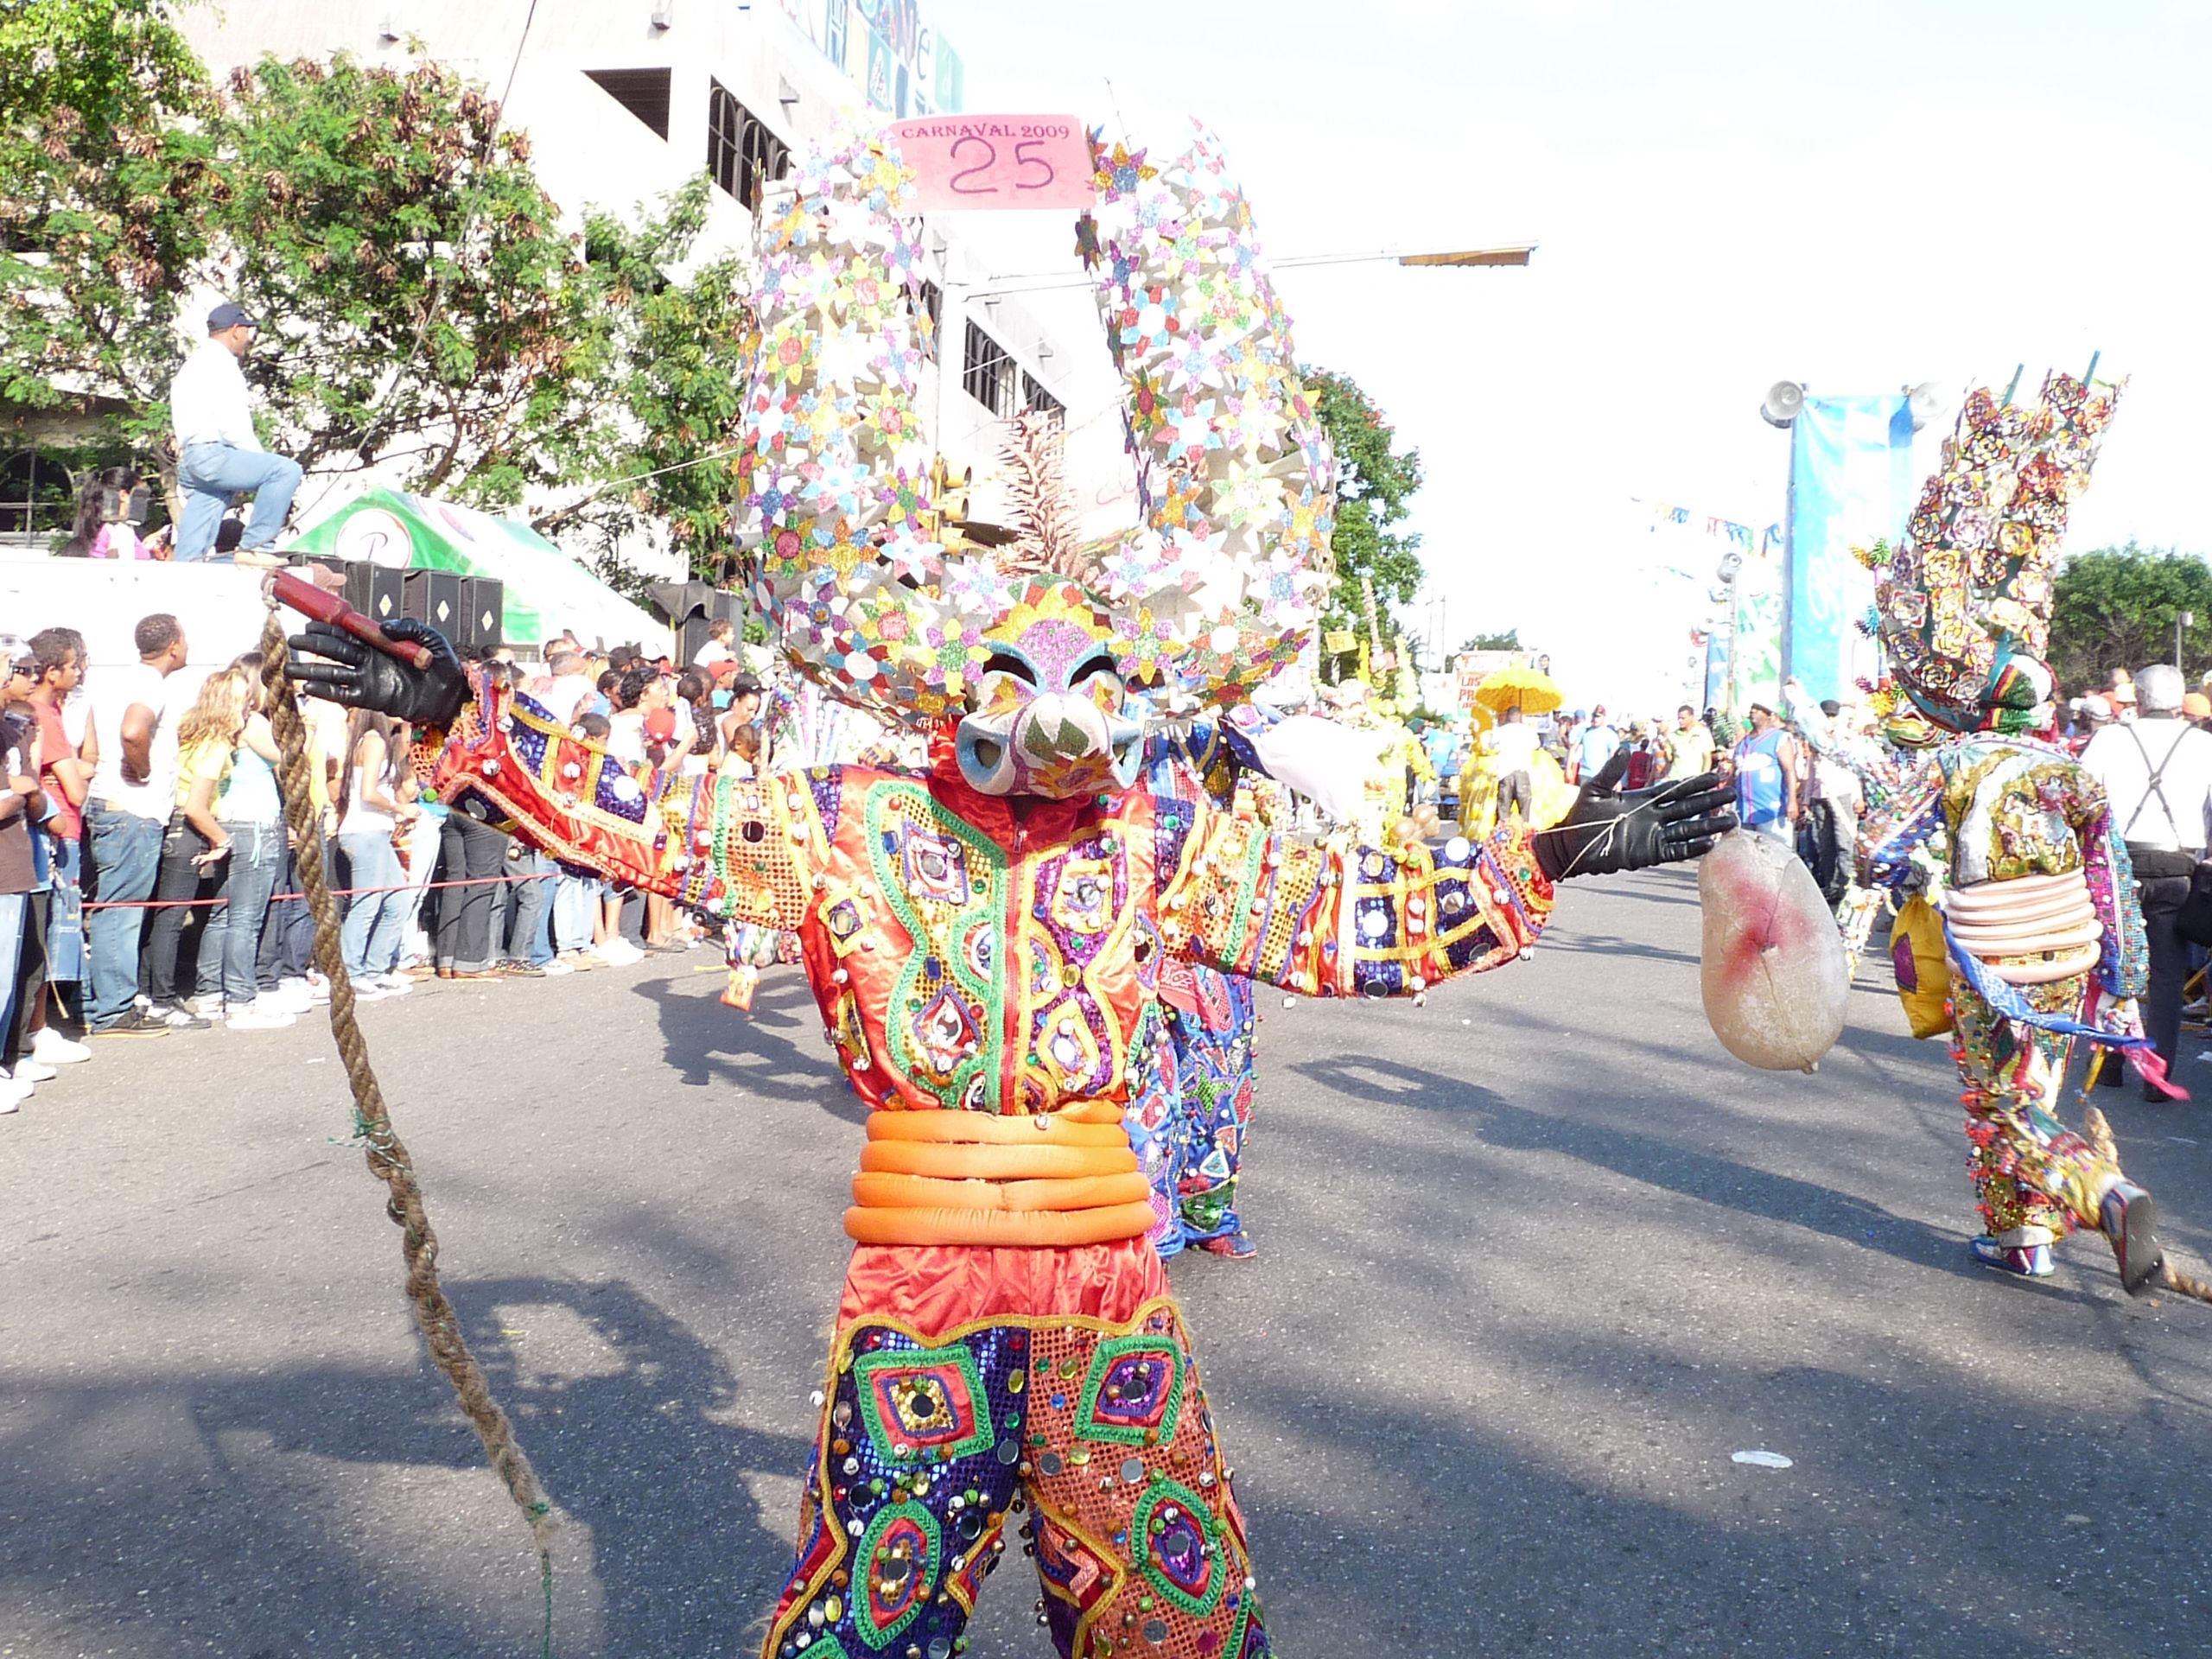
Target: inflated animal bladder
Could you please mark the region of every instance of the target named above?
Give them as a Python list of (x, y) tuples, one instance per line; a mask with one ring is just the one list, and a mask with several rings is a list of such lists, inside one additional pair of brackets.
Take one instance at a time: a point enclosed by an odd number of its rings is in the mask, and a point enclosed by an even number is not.
[(1726, 836), (1700, 863), (1700, 892), (1702, 908), (1701, 989), (1704, 1009), (1716, 1037), (1732, 1055), (1755, 1067), (1774, 1071), (1813, 1070), (1841, 1033), (1850, 984), (1849, 965), (1836, 922), (1808, 870), (1784, 843), (1740, 828)]

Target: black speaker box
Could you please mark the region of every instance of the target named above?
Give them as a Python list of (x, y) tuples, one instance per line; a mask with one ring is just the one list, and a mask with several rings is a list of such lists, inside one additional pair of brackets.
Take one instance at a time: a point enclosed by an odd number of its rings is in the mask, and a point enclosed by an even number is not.
[(457, 650), (466, 658), (486, 651), (498, 649), (504, 645), (504, 581), (493, 577), (466, 576), (461, 579), (461, 625), (460, 637), (454, 641)]
[(349, 607), (381, 624), (405, 614), (403, 607), (404, 570), (390, 569), (363, 561), (348, 563), (344, 566), (345, 583), (344, 598)]
[(466, 652), (461, 644), (464, 615), (461, 585), (463, 578), (453, 571), (410, 569), (403, 573), (401, 615), (434, 626), (459, 651)]

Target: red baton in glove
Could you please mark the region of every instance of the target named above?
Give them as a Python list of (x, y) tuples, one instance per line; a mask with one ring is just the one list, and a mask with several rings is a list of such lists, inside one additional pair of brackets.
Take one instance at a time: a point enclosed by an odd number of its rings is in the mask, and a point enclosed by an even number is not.
[(314, 620), (333, 626), (419, 671), (428, 670), (432, 659), (430, 649), (418, 643), (391, 639), (375, 621), (346, 605), (341, 597), (287, 572), (274, 577), (275, 598)]

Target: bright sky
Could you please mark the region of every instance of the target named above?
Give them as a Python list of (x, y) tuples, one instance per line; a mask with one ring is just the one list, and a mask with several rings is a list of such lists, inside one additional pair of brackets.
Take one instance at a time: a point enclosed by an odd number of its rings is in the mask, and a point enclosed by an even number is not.
[[(1782, 517), (1789, 439), (1756, 415), (1764, 389), (1785, 377), (1835, 394), (2009, 379), (2016, 364), (2099, 368), (2134, 377), (2069, 545), (2139, 540), (2212, 554), (2203, 393), (2212, 383), (2212, 3), (2144, 0), (2094, 7), (2030, 0), (1847, 0), (1793, 4), (1641, 0), (1128, 1), (1111, 8), (1030, 0), (924, 0), (926, 16), (963, 57), (971, 111), (1074, 111), (1141, 142), (1173, 145), (1194, 112), (1221, 133), (1271, 254), (1540, 242), (1528, 270), (1412, 270), (1381, 264), (1280, 274), (1302, 359), (1352, 373), (1421, 454), (1428, 479), (1414, 515), (1449, 640), (1510, 626), (1551, 652), (1574, 701), (1656, 703), (1703, 594), (1655, 569), (1721, 544), (1649, 534), (1649, 505), (1662, 500), (1761, 526)], [(1007, 252), (1008, 270), (1073, 264), (1058, 219)]]

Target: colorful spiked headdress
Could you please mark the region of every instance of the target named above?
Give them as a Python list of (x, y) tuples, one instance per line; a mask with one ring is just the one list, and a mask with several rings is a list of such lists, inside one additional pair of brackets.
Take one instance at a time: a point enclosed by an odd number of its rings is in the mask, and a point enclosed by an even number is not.
[(2036, 708), (2053, 696), (2052, 675), (2045, 661), (2055, 573), (2070, 505), (2085, 491), (2120, 387), (2094, 387), (2065, 374), (2053, 373), (2033, 406), (2013, 404), (1980, 388), (1970, 395), (1937, 471), (1928, 480), (1901, 545), (1860, 556), (1878, 572), (1875, 622), (1895, 688), (1877, 700), (1908, 720), (1913, 713), (1948, 731), (2028, 729)]
[[(1024, 551), (974, 546), (951, 525), (916, 411), (916, 379), (930, 344), (909, 170), (881, 133), (860, 133), (796, 166), (796, 199), (766, 230), (755, 305), (760, 330), (745, 415), (741, 537), (752, 597), (797, 670), (839, 696), (903, 724), (924, 725), (963, 702), (992, 652), (984, 636), (1015, 604), (1039, 568)], [(1128, 427), (1146, 522), (1127, 535), (1051, 559), (1057, 575), (1080, 575), (1126, 680), (1197, 701), (1239, 702), (1297, 654), (1316, 622), (1328, 579), (1334, 461), (1313, 405), (1296, 378), (1287, 321), (1257, 264), (1252, 219), (1212, 138), (1202, 130), (1185, 154), (1164, 166), (1092, 137), (1099, 209), (1078, 227), (1116, 359), (1128, 384)]]

